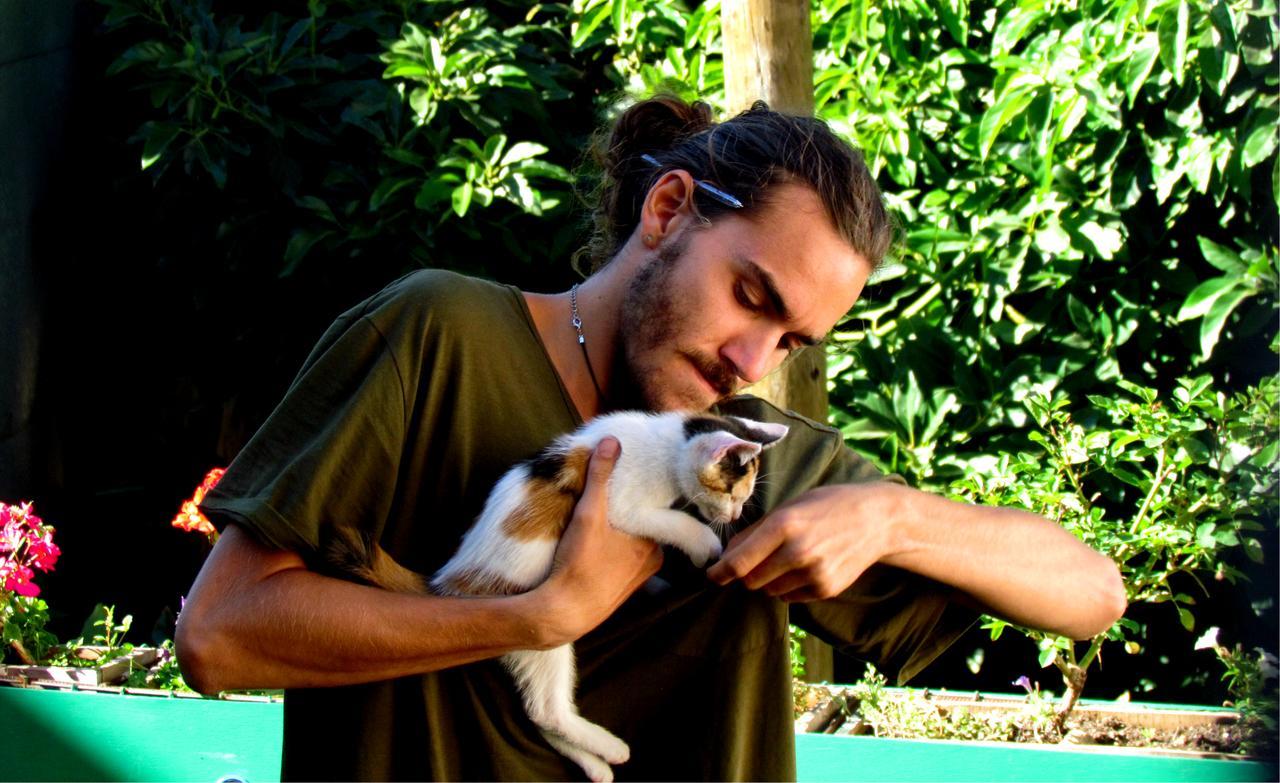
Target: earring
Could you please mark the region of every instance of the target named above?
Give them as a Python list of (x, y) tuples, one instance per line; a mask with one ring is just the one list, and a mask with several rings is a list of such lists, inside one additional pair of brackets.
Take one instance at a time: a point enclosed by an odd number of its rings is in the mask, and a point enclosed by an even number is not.
[(652, 247), (654, 244), (654, 238), (652, 234), (645, 234), (643, 237), (644, 244), (648, 247)]

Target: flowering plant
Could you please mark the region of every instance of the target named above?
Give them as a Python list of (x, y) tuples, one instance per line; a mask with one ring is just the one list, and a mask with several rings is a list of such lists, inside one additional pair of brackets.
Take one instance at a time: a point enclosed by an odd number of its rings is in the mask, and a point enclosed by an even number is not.
[(0, 587), (3, 591), (29, 597), (39, 596), (40, 588), (32, 581), (35, 569), (46, 572), (51, 571), (62, 551), (53, 542), (54, 527), (45, 524), (32, 511), (32, 503), (28, 502), (17, 507), (0, 503)]
[(217, 531), (210, 521), (200, 512), (199, 507), (205, 496), (219, 481), (225, 473), (225, 468), (215, 468), (209, 471), (190, 499), (182, 503), (181, 510), (171, 523), (174, 527), (190, 532), (198, 532), (206, 535), (211, 545), (217, 542), (218, 536)]
[(9, 650), (24, 663), (33, 663), (56, 640), (44, 629), (48, 619), (47, 606), (38, 597), (41, 588), (33, 582), (35, 571), (50, 572), (62, 552), (53, 541), (54, 528), (44, 523), (32, 510), (32, 502), (19, 505), (0, 504), (0, 657)]

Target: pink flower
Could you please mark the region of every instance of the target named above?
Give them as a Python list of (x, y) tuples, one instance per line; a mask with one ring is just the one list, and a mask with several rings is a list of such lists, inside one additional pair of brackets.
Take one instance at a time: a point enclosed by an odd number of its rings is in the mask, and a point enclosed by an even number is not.
[(33, 597), (39, 595), (39, 588), (31, 580), (34, 575), (31, 569), (23, 565), (15, 565), (10, 568), (5, 576), (3, 589), (25, 596)]
[(54, 565), (61, 553), (60, 548), (51, 541), (52, 537), (50, 532), (45, 537), (29, 541), (27, 553), (30, 558), (31, 565), (40, 570), (46, 572), (53, 570)]
[(0, 503), (0, 589), (30, 597), (39, 596), (40, 588), (32, 581), (34, 574), (33, 568), (46, 572), (52, 570), (61, 552), (59, 547), (53, 543), (54, 527), (43, 524), (42, 519), (32, 512), (32, 502), (27, 502), (20, 505), (11, 505)]

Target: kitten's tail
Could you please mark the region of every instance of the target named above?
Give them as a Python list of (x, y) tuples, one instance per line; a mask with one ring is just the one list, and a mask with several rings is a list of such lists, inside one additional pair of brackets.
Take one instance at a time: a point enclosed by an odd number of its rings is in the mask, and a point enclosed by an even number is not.
[(372, 532), (344, 527), (335, 527), (325, 549), (325, 556), (329, 564), (345, 574), (353, 576), (369, 584), (393, 591), (409, 593), (428, 593), (426, 582), (422, 576), (400, 565), (378, 545)]

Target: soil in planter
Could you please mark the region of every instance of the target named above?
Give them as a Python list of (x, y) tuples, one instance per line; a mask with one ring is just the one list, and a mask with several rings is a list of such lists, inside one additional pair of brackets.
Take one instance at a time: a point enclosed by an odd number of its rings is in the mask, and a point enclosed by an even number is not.
[(858, 700), (852, 691), (797, 682), (795, 692), (797, 731), (872, 735), (908, 739), (954, 739), (1152, 748), (1272, 757), (1276, 756), (1276, 734), (1256, 720), (1213, 722), (1174, 728), (1155, 728), (1127, 723), (1118, 716), (1092, 714), (1080, 708), (1068, 716), (1062, 729), (1031, 705), (1013, 704), (999, 712), (973, 709), (971, 705), (937, 703), (924, 694), (905, 693), (892, 697), (892, 709), (881, 708), (895, 717), (878, 725), (863, 717)]
[(1132, 747), (1149, 747), (1232, 754), (1241, 753), (1244, 743), (1252, 737), (1249, 728), (1238, 723), (1191, 726), (1174, 730), (1145, 728), (1128, 725), (1117, 717), (1069, 716), (1066, 723), (1068, 731), (1062, 741), (1070, 743)]

